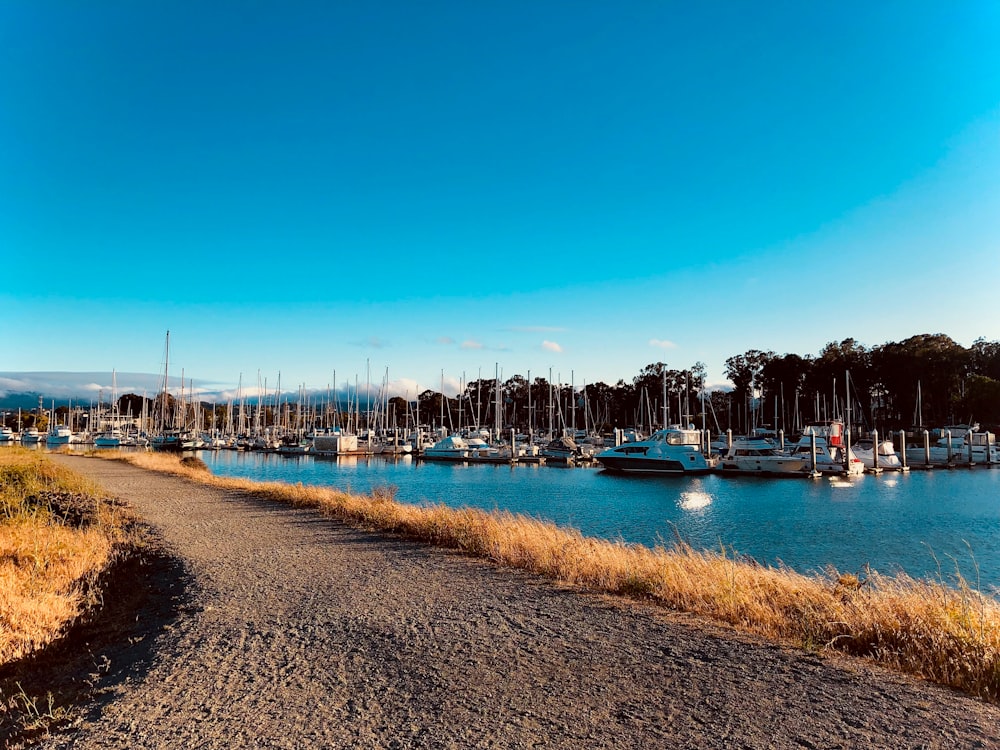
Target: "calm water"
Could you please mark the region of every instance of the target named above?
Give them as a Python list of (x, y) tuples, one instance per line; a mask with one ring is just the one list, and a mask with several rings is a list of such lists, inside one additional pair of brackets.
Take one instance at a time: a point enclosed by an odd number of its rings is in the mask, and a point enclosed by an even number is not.
[(721, 477), (622, 477), (591, 469), (540, 466), (468, 465), (379, 459), (325, 459), (220, 451), (200, 454), (216, 475), (301, 483), (364, 492), (377, 487), (394, 486), (399, 501), (506, 509), (578, 528), (587, 535), (652, 545), (680, 537), (700, 548), (725, 548), (770, 564), (782, 563), (806, 573), (832, 565), (844, 572), (859, 572), (867, 564), (885, 574), (902, 570), (916, 577), (935, 577), (953, 584), (956, 569), (975, 587), (978, 577), (983, 591), (1000, 588), (1000, 469), (917, 471), (853, 479), (786, 480)]

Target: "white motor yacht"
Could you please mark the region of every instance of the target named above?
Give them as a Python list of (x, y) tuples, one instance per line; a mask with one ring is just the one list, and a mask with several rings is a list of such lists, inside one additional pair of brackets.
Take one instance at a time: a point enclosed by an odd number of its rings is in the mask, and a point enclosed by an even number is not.
[(20, 442), (27, 445), (29, 444), (33, 445), (42, 442), (43, 438), (38, 429), (33, 426), (22, 431), (20, 438)]
[(646, 440), (625, 443), (598, 453), (596, 458), (606, 470), (613, 472), (644, 474), (700, 474), (712, 471), (719, 460), (714, 457), (706, 458), (702, 450), (702, 435), (698, 430), (669, 427), (657, 431)]
[(721, 473), (732, 474), (775, 475), (804, 477), (808, 475), (808, 461), (800, 456), (792, 456), (779, 450), (778, 446), (767, 437), (759, 436), (755, 437), (736, 437), (720, 460), (718, 468)]
[(69, 427), (62, 425), (57, 425), (50, 429), (45, 439), (46, 444), (51, 445), (69, 445), (73, 440), (73, 434)]
[(422, 455), (423, 459), (451, 461), (464, 461), (472, 455), (473, 450), (465, 439), (458, 435), (449, 435), (436, 442), (433, 446), (424, 449)]

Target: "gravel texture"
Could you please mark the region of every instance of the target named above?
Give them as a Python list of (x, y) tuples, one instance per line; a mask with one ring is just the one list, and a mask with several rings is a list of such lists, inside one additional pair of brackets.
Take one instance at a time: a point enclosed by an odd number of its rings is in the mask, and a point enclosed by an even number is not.
[(569, 589), (528, 574), (325, 519), (317, 513), (204, 486), (114, 462), (60, 455), (52, 458), (100, 483), (111, 494), (130, 501), (157, 533), (177, 564), (136, 579), (134, 586), (164, 589), (136, 613), (137, 636), (102, 645), (91, 661), (101, 665), (97, 695), (70, 727), (43, 739), (44, 747), (114, 748), (347, 747), (380, 748), (1000, 748), (1000, 707), (846, 658), (817, 655), (753, 639), (685, 615)]

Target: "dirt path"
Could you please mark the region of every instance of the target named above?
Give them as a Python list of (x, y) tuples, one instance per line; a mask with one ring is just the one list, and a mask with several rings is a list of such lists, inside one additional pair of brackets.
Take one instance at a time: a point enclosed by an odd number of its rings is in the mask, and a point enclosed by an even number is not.
[(183, 564), (189, 577), (184, 600), (170, 617), (150, 617), (146, 656), (138, 657), (125, 644), (94, 656), (108, 659), (107, 694), (72, 731), (46, 739), (45, 747), (119, 748), (159, 747), (584, 748), (837, 748), (967, 748), (1000, 746), (1000, 709), (958, 694), (847, 660), (821, 658), (742, 637), (690, 618), (566, 590), (540, 579), (420, 545), (351, 528), (315, 514), (114, 463), (73, 456), (53, 457), (134, 504)]

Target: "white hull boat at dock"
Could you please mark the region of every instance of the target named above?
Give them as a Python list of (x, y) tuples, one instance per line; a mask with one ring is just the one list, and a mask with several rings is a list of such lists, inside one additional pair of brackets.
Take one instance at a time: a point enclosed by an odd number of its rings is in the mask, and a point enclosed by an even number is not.
[(713, 471), (717, 463), (716, 457), (706, 457), (702, 451), (702, 434), (696, 430), (687, 430), (677, 427), (658, 430), (647, 440), (625, 443), (598, 453), (596, 458), (607, 471), (621, 473), (675, 475), (703, 474)]
[(473, 450), (465, 439), (457, 435), (449, 435), (438, 441), (431, 446), (423, 450), (420, 457), (426, 460), (451, 461), (466, 461)]
[(862, 462), (866, 470), (872, 471), (876, 469), (887, 471), (899, 471), (903, 469), (902, 461), (896, 453), (892, 440), (880, 440), (876, 448), (871, 440), (862, 440), (852, 446), (852, 451)]
[(736, 437), (718, 463), (718, 472), (727, 475), (760, 475), (794, 477), (808, 477), (809, 465), (806, 460), (798, 456), (794, 457), (782, 452), (770, 439), (763, 437)]
[(151, 444), (152, 450), (173, 452), (190, 451), (197, 450), (202, 447), (202, 440), (196, 435), (190, 432), (173, 430), (162, 433), (153, 437)]
[(480, 463), (512, 463), (517, 462), (507, 447), (492, 447), (480, 438), (472, 438), (466, 439), (458, 435), (450, 435), (443, 438), (430, 447), (424, 449), (420, 456), (423, 460)]
[(996, 444), (994, 435), (990, 432), (977, 432), (969, 429), (959, 438), (946, 434), (933, 444), (928, 441), (924, 446), (908, 445), (905, 449), (906, 465), (916, 468), (947, 468), (959, 466), (982, 465), (987, 466), (1000, 464), (1000, 450)]
[[(860, 476), (864, 473), (864, 465), (851, 449), (844, 446), (843, 424), (837, 420), (829, 423), (808, 426), (791, 452), (792, 457), (803, 459), (806, 463), (806, 470), (814, 473), (833, 475)], [(815, 443), (815, 466), (813, 456), (813, 443)]]
[(28, 428), (21, 433), (20, 442), (25, 445), (34, 445), (39, 444), (44, 439), (36, 428)]
[(50, 430), (45, 439), (46, 445), (67, 445), (73, 442), (73, 433), (68, 427), (60, 425)]

